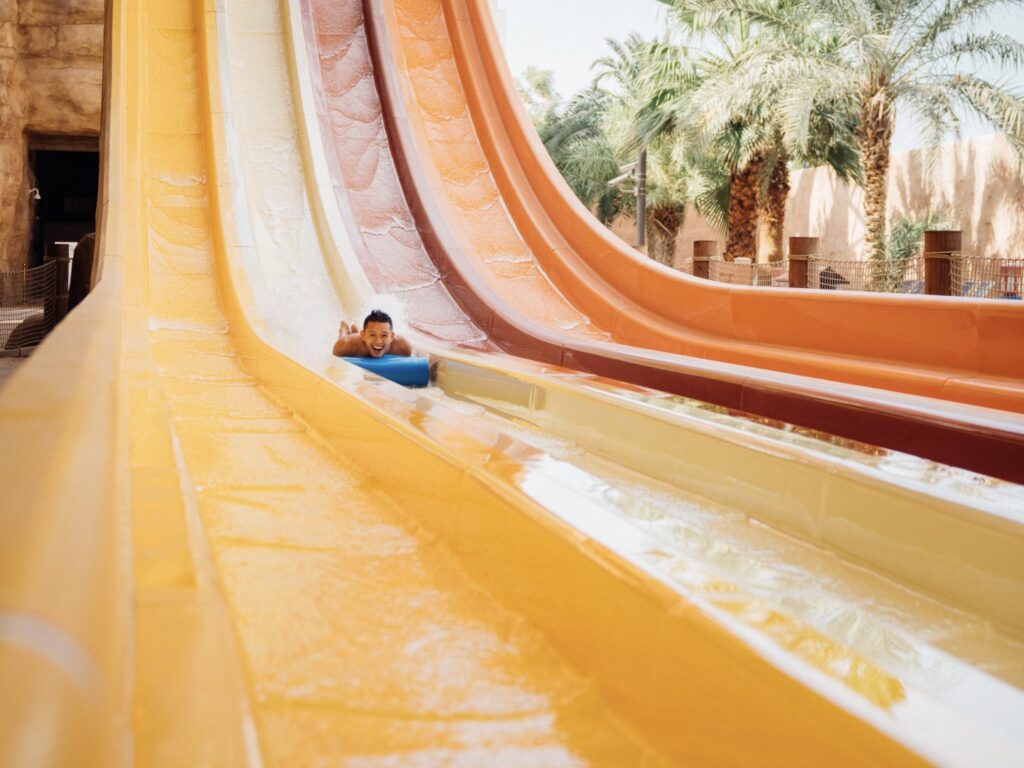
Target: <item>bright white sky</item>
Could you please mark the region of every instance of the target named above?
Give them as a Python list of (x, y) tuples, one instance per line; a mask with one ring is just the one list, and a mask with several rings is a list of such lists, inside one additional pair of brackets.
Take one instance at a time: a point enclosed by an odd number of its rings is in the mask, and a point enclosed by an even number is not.
[[(529, 64), (553, 71), (557, 91), (566, 98), (589, 84), (592, 78), (590, 63), (607, 52), (605, 39), (609, 37), (622, 39), (635, 30), (646, 37), (657, 35), (666, 21), (662, 5), (654, 0), (490, 0), (497, 9), (497, 21), (512, 72), (518, 76)], [(976, 31), (999, 30), (1024, 41), (1024, 12), (1017, 9), (994, 12), (986, 24)], [(912, 126), (899, 119), (893, 149), (898, 150), (920, 146)], [(992, 133), (992, 127), (970, 119), (964, 121), (964, 136)], [(1024, 76), (1017, 76), (1015, 83), (1024, 89)], [(987, 76), (998, 78), (999, 73), (988, 71)]]

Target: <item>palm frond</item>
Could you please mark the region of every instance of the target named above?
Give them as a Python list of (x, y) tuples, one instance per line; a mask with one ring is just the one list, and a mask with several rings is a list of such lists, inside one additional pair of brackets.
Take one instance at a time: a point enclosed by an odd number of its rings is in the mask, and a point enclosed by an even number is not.
[(953, 95), (976, 114), (1007, 134), (1009, 139), (1019, 152), (1024, 153), (1024, 96), (1020, 92), (1012, 91), (1001, 85), (992, 83), (976, 76), (959, 74), (950, 79), (949, 88)]

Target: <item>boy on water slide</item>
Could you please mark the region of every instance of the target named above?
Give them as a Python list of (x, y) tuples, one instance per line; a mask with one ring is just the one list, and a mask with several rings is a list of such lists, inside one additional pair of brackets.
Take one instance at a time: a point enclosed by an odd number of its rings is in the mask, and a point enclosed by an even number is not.
[(411, 356), (412, 348), (408, 341), (394, 333), (392, 318), (385, 312), (375, 308), (364, 319), (361, 332), (354, 323), (343, 320), (340, 325), (338, 338), (333, 347), (334, 356), (355, 357), (369, 357), (378, 358), (388, 354), (403, 356)]

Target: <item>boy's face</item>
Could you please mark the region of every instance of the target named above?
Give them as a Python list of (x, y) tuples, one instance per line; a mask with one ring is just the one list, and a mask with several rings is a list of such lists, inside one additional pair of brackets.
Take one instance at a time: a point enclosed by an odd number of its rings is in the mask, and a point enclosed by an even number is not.
[(360, 334), (372, 357), (380, 357), (386, 354), (389, 350), (393, 341), (393, 332), (390, 324), (386, 323), (370, 321), (364, 328)]

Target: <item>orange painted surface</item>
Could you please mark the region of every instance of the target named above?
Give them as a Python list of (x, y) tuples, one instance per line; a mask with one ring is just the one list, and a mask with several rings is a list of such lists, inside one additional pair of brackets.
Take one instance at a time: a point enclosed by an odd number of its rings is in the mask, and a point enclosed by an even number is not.
[(381, 21), (394, 49), (392, 65), (408, 85), (402, 117), (420, 155), (428, 186), (437, 194), (436, 211), (450, 229), (455, 250), (523, 327), (540, 326), (561, 336), (594, 342), (612, 357), (621, 344), (980, 405), (1024, 412), (1024, 349), (1012, 341), (1024, 338), (1024, 307), (958, 298), (887, 296), (787, 290), (765, 290), (709, 283), (659, 266), (629, 248), (598, 223), (574, 197), (547, 156), (527, 118), (509, 76), (483, 0), (398, 0), (382, 4)]
[(412, 213), (408, 209), (388, 146), (380, 102), (377, 95), (360, 4), (317, 0), (301, 0), (303, 33), (310, 42), (307, 50), (311, 72), (315, 72), (318, 130), (325, 139), (323, 146), (335, 201), (347, 226), (349, 240), (370, 284), (377, 292), (401, 295), (405, 309), (404, 324), (427, 338), (442, 340), (477, 349), (497, 349), (458, 306), (446, 290), (440, 274), (423, 247)]

